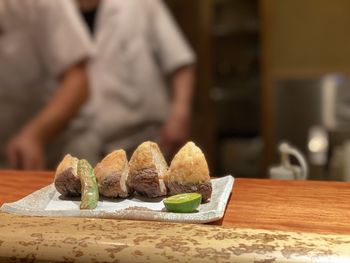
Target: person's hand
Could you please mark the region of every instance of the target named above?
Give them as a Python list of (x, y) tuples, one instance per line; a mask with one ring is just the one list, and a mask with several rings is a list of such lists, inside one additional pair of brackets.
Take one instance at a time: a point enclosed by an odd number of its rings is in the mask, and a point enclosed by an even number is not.
[(29, 129), (24, 129), (14, 136), (9, 142), (6, 147), (5, 152), (7, 159), (13, 169), (32, 170), (43, 170), (45, 162), (44, 153), (44, 143), (40, 139), (35, 133), (35, 132)]
[(160, 139), (160, 146), (166, 158), (171, 158), (173, 154), (175, 154), (178, 149), (183, 146), (183, 145), (189, 137), (190, 129), (190, 118), (188, 114), (183, 114), (179, 115), (171, 115), (169, 119), (166, 121), (161, 130)]

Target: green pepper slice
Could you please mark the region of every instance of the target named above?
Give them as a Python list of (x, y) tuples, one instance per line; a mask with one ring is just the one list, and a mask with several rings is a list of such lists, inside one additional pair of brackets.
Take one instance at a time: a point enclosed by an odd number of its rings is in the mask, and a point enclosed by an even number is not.
[(78, 175), (80, 179), (82, 188), (81, 193), (81, 200), (80, 209), (82, 210), (89, 209), (93, 209), (97, 207), (98, 199), (99, 201), (99, 196), (98, 187), (95, 175), (93, 169), (87, 160), (79, 160), (78, 165)]

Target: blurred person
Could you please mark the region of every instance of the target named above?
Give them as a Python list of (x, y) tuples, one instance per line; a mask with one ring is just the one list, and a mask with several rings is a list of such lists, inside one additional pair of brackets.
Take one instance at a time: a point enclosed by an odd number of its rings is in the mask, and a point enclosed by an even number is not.
[(68, 130), (68, 122), (72, 120), (88, 97), (87, 75), (85, 69), (85, 64), (91, 50), (91, 43), (86, 29), (78, 16), (79, 14), (74, 1), (60, 0), (51, 1), (45, 0), (0, 0), (0, 121), (1, 125), (0, 136), (0, 163), (6, 167), (35, 170), (45, 168), (46, 155), (45, 151), (50, 142), (56, 138), (62, 130)]
[(92, 34), (95, 51), (89, 66), (89, 74), (93, 95), (94, 104), (97, 110), (97, 117), (94, 123), (94, 129), (101, 137), (103, 146), (102, 155), (118, 148), (122, 148), (130, 152), (140, 143), (146, 140), (154, 140), (159, 142), (162, 149), (167, 156), (171, 155), (189, 138), (191, 108), (194, 80), (194, 54), (180, 32), (173, 19), (162, 1), (158, 0), (77, 0), (82, 11), (82, 15)]

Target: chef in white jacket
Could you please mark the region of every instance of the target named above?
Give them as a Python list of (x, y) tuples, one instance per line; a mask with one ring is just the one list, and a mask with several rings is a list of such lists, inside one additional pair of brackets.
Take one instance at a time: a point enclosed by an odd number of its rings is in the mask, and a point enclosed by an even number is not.
[(24, 169), (43, 169), (45, 165), (45, 150), (50, 142), (63, 130), (67, 130), (69, 121), (73, 119), (88, 96), (87, 76), (85, 70), (85, 64), (91, 50), (91, 43), (86, 29), (80, 19), (76, 3), (70, 0), (0, 0), (0, 130), (0, 161), (2, 167), (10, 165), (15, 168)]
[(94, 123), (94, 129), (101, 137), (103, 141), (103, 147), (102, 152), (105, 154), (115, 149), (122, 148), (130, 152), (140, 143), (145, 140), (157, 140), (166, 154), (171, 154), (188, 139), (194, 77), (193, 68), (195, 61), (194, 54), (182, 35), (162, 0), (76, 0), (80, 5), (83, 16), (91, 31), (95, 47), (95, 52), (89, 66), (89, 74), (93, 95), (93, 102), (97, 109), (97, 117)]

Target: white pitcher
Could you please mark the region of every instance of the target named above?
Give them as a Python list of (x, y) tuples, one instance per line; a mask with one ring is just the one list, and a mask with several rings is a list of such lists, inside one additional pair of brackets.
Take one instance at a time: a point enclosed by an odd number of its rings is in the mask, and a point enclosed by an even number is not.
[[(308, 168), (307, 163), (304, 157), (301, 152), (289, 145), (289, 144), (284, 142), (280, 144), (279, 149), (281, 156), (281, 164), (278, 166), (270, 168), (270, 179), (287, 180), (306, 180), (308, 175)], [(300, 166), (292, 165), (290, 161), (290, 156), (294, 156), (298, 161)]]

